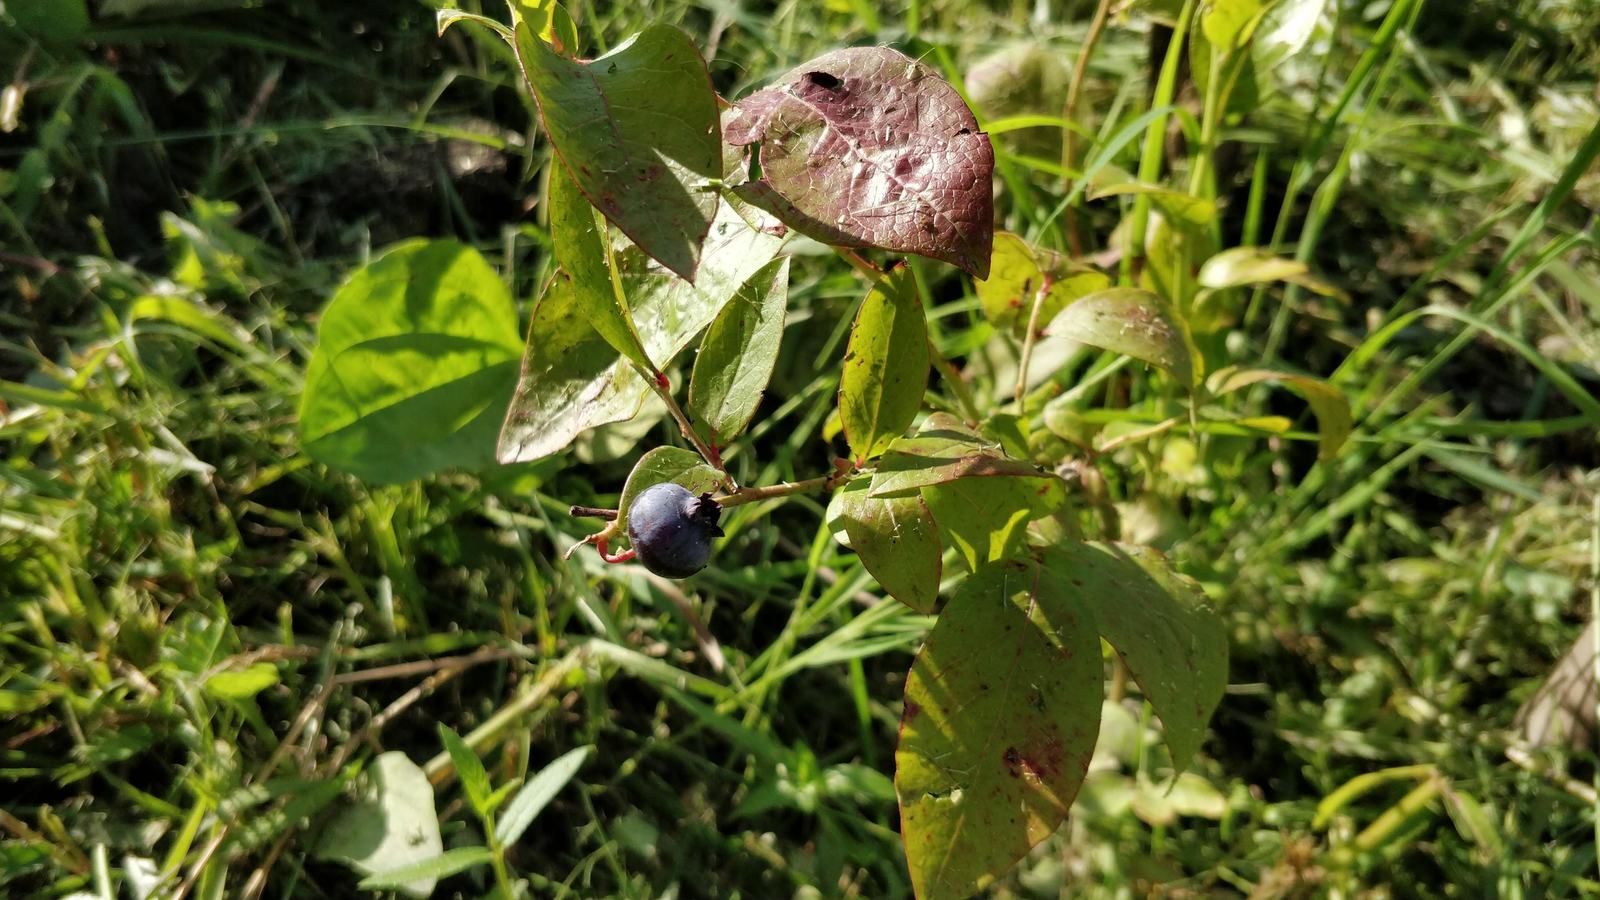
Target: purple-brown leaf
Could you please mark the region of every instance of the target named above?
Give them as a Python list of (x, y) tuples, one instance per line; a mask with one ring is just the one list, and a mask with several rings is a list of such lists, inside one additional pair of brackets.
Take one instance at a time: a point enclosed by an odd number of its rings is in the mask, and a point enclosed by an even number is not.
[(761, 179), (736, 190), (806, 235), (830, 244), (914, 253), (949, 262), (982, 279), (988, 273), (993, 235), (992, 146), (959, 94), (930, 68), (886, 47), (864, 47), (833, 51), (796, 68), (773, 85), (738, 101), (726, 123), (725, 139), (732, 145), (760, 144)]

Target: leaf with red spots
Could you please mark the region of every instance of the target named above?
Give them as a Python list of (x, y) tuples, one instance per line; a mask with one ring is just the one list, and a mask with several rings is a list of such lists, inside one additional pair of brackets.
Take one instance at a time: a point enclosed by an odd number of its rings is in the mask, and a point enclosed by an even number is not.
[(1183, 770), (1205, 737), (1207, 724), (1226, 688), (1228, 664), (1226, 624), (1206, 602), (1197, 584), (1177, 574), (1163, 555), (1154, 549), (1122, 544), (1091, 542), (1056, 546), (1044, 552), (1044, 565), (1095, 619), (1099, 632), (1120, 653), (1136, 683), (1161, 720), (1175, 768)]
[(515, 50), (553, 147), (585, 197), (644, 251), (683, 278), (694, 280), (706, 238), (718, 209), (713, 182), (723, 175), (718, 107), (702, 56), (684, 32), (668, 25), (652, 25), (603, 56), (589, 61), (567, 59), (533, 33), (526, 23), (517, 24)]
[(926, 323), (914, 273), (904, 264), (885, 274), (874, 286), (861, 305), (851, 331), (838, 396), (841, 423), (853, 457), (860, 463), (877, 456), (909, 427), (921, 405), (929, 369)]
[(1061, 589), (1059, 578), (1033, 560), (989, 566), (963, 583), (931, 631), (908, 677), (896, 763), (902, 834), (916, 895), (923, 900), (967, 897), (987, 885), (1061, 824), (1081, 785), (1098, 735), (1103, 680), (1100, 646), (1092, 620)]
[(833, 245), (878, 248), (921, 255), (949, 262), (980, 278), (988, 275), (993, 234), (993, 147), (960, 95), (930, 68), (886, 47), (857, 47), (826, 53), (789, 72), (772, 85), (737, 102), (727, 123), (726, 140), (733, 145), (759, 144), (760, 180), (740, 186), (739, 192), (804, 234)]

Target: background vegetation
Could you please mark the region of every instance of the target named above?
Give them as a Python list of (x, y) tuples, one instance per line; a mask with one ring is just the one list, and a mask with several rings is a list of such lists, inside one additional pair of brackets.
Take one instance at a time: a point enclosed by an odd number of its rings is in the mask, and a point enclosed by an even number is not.
[[(535, 177), (547, 157), (505, 47), (470, 28), (435, 37), (433, 5), (377, 2), (11, 1), (0, 17), (0, 512), (0, 895), (114, 894), (166, 877), (163, 892), (202, 896), (350, 896), (360, 876), (322, 855), (329, 812), (378, 751), (401, 750), (436, 779), (445, 847), (480, 841), (435, 725), (466, 735), (498, 787), (580, 746), (594, 749), (506, 857), (535, 896), (901, 896), (907, 891), (890, 780), (902, 682), (927, 621), (888, 601), (823, 525), (823, 500), (805, 496), (737, 508), (711, 570), (680, 586), (562, 552), (585, 532), (566, 504), (610, 505), (640, 447), (676, 439), (654, 410), (537, 463), (378, 488), (323, 469), (300, 453), (294, 412), (318, 312), (346, 273), (391, 241), (452, 234), (488, 254), (527, 308), (548, 263)], [(1319, 465), (1309, 416), (1294, 395), (1241, 393), (1237, 411), (1291, 420), (1248, 438), (1171, 435), (1123, 451), (1111, 487), (1128, 538), (1158, 544), (1201, 583), (1232, 624), (1232, 682), (1192, 777), (1167, 794), (1134, 696), (1108, 710), (1106, 751), (1070, 822), (993, 890), (997, 896), (1596, 896), (1592, 746), (1513, 752), (1512, 718), (1587, 618), (1600, 445), (1600, 263), (1594, 252), (1600, 195), (1600, 8), (1584, 0), (1407, 3), (1387, 33), (1391, 3), (1332, 3), (1325, 29), (1275, 76), (1283, 89), (1222, 128), (1216, 175), (1223, 246), (1275, 243), (1343, 296), (1274, 285), (1245, 296), (1224, 335), (1229, 356), (1327, 376), (1351, 396), (1358, 428), (1341, 456)], [(571, 4), (587, 48), (599, 53), (652, 19), (679, 23), (706, 51), (718, 91), (733, 96), (840, 44), (892, 43), (971, 88), (979, 116), (1058, 115), (1095, 6), (1089, 2), (675, 2)], [(729, 457), (745, 484), (824, 473), (839, 444), (830, 422), (841, 339), (863, 288), (829, 256), (799, 257), (779, 368), (750, 438)], [(1100, 34), (1075, 111), (1079, 159), (1138, 169), (1142, 140), (1109, 150), (1146, 109), (1174, 3), (1132, 2)], [(1067, 250), (1051, 214), (1068, 194), (1087, 258), (1107, 251), (1130, 197), (1091, 199), (1062, 178), (1059, 130), (1030, 128), (1002, 136), (1000, 223)], [(984, 395), (1010, 392), (1009, 362), (964, 277), (918, 263), (938, 343)], [(1131, 431), (1149, 422), (1144, 374), (1128, 366), (1085, 386), (1063, 427)], [(481, 895), (492, 875), (481, 867), (441, 882), (438, 894)], [(1180, 116), (1163, 148), (1180, 185), (1185, 153)], [(1183, 70), (1177, 104), (1198, 114), (1204, 101)]]

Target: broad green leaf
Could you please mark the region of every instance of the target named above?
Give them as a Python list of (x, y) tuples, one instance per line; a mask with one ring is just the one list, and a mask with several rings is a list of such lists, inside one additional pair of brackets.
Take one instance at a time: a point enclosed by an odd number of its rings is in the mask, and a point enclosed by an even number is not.
[(223, 700), (242, 700), (250, 698), (279, 682), (279, 674), (276, 666), (267, 662), (259, 662), (241, 670), (220, 672), (208, 678), (203, 686), (206, 693)]
[(500, 844), (508, 847), (516, 843), (544, 808), (576, 774), (593, 748), (581, 747), (566, 753), (549, 763), (528, 781), (506, 808), (496, 823), (496, 837)]
[(563, 167), (552, 166), (549, 181), (549, 224), (557, 262), (571, 277), (579, 309), (598, 333), (615, 349), (646, 373), (659, 371), (648, 355), (635, 328), (627, 300), (613, 266), (608, 235), (604, 224)]
[(1148, 196), (1154, 204), (1174, 220), (1187, 225), (1198, 226), (1210, 224), (1217, 216), (1216, 204), (1210, 200), (1161, 186), (1134, 182), (1121, 182), (1096, 188), (1089, 196), (1091, 200), (1126, 194)]
[(788, 258), (777, 259), (760, 268), (739, 289), (707, 330), (694, 364), (690, 382), (688, 411), (694, 423), (707, 429), (706, 437), (718, 447), (739, 434), (753, 417), (775, 366), (784, 328), (789, 272)]
[(1110, 286), (1110, 278), (1099, 271), (1072, 263), (1064, 256), (1048, 249), (1032, 246), (1019, 236), (1008, 232), (996, 232), (988, 277), (976, 282), (977, 294), (986, 317), (997, 326), (1011, 328), (1019, 337), (1027, 326), (1035, 299), (1048, 277), (1049, 283), (1037, 320), (1041, 327), (1050, 322), (1067, 304), (1081, 297)]
[[(390, 751), (379, 755), (369, 768), (363, 797), (336, 813), (318, 838), (316, 853), (321, 858), (339, 860), (364, 876), (393, 871), (440, 856), (443, 850), (433, 788), (423, 771), (402, 752)], [(431, 895), (437, 879), (430, 874), (396, 885), (395, 889), (408, 896), (422, 898)]]
[(1225, 622), (1208, 606), (1197, 586), (1175, 573), (1166, 558), (1154, 550), (1130, 545), (1094, 542), (1061, 544), (1044, 551), (1043, 567), (1057, 583), (1057, 588), (1090, 611), (1101, 635), (1118, 651), (1144, 695), (1160, 717), (1175, 769), (1183, 771), (1203, 740), (1210, 717), (1221, 698), (1227, 682), (1228, 652)]
[(901, 828), (915, 894), (924, 900), (964, 898), (982, 889), (1060, 825), (1078, 792), (1096, 742), (1103, 690), (1100, 645), (1090, 618), (1075, 614), (1069, 603), (1040, 603), (1041, 567), (1030, 561), (990, 566), (962, 583), (931, 631), (908, 676), (896, 763), (896, 787), (901, 809)]
[(686, 279), (693, 280), (701, 258), (701, 250), (717, 212), (718, 199), (712, 183), (721, 177), (721, 138), (717, 103), (701, 53), (681, 30), (666, 24), (651, 25), (603, 56), (589, 61), (564, 58), (523, 24), (516, 27), (516, 51), (552, 145), (584, 196), (646, 253)]
[(493, 810), (490, 800), (493, 793), (488, 774), (479, 756), (451, 729), (442, 723), (437, 723), (438, 734), (450, 759), (471, 809), (481, 818), (490, 815)]
[[(569, 275), (558, 270), (535, 309), (515, 395), (500, 436), (499, 458), (502, 463), (523, 462), (547, 456), (565, 447), (581, 433), (598, 426), (631, 418), (638, 410), (650, 388), (593, 329), (579, 311)], [(617, 271), (630, 304), (635, 327), (650, 358), (664, 368), (712, 320), (737, 289), (774, 256), (783, 238), (753, 228), (728, 204), (722, 204), (706, 245), (706, 258), (693, 285), (656, 265), (641, 251), (631, 246), (615, 254)]]
[(695, 452), (676, 447), (664, 446), (652, 449), (639, 458), (625, 484), (619, 500), (619, 515), (614, 524), (615, 533), (625, 533), (628, 515), (634, 500), (645, 489), (656, 484), (670, 482), (681, 485), (696, 495), (716, 490), (722, 482), (722, 474), (708, 464)]
[(1325, 296), (1340, 296), (1342, 292), (1312, 276), (1307, 265), (1301, 262), (1277, 256), (1261, 247), (1234, 247), (1213, 255), (1201, 267), (1197, 280), (1200, 286), (1214, 290), (1279, 281), (1294, 283)]
[(452, 849), (418, 862), (373, 874), (359, 882), (358, 887), (365, 890), (396, 890), (410, 884), (431, 880), (436, 881), (476, 866), (487, 864), (494, 858), (487, 847), (471, 846)]
[(1158, 297), (1150, 292), (1133, 288), (1109, 288), (1089, 295), (1071, 304), (1049, 324), (1046, 332), (1052, 337), (1069, 339), (1126, 355), (1165, 369), (1186, 384), (1190, 382), (1192, 370), (1190, 355), (1182, 334), (1166, 314)]
[(394, 248), (350, 277), (335, 295), (322, 316), (317, 347), (308, 366), (300, 407), (300, 428), (304, 451), (315, 460), (374, 482), (405, 482), (448, 467), (473, 469), (493, 461), (494, 432), (516, 385), (516, 360), (519, 350), (517, 315), (503, 282), (477, 251), (454, 241), (411, 241)]
[(1310, 42), (1328, 6), (1329, 0), (1279, 0), (1271, 4), (1257, 26), (1251, 41), (1252, 63), (1259, 74), (1269, 72), (1285, 60), (1301, 52)]
[(894, 496), (921, 488), (973, 477), (1043, 477), (1048, 474), (1030, 463), (1007, 456), (1000, 448), (969, 431), (923, 428), (915, 437), (898, 439), (892, 442), (876, 467), (871, 484), (871, 495), (877, 497)]
[(1021, 551), (1026, 535), (1026, 523), (1052, 513), (1065, 502), (1065, 484), (1055, 474), (1037, 474), (1027, 477), (966, 477), (924, 488), (922, 494), (940, 530), (969, 569), (975, 571), (987, 563), (1012, 557)]
[(929, 368), (925, 318), (912, 269), (902, 264), (880, 278), (864, 300), (852, 327), (838, 395), (841, 420), (848, 445), (858, 463), (876, 456), (909, 427), (921, 405)]
[(760, 179), (736, 190), (805, 235), (835, 246), (874, 247), (944, 260), (981, 279), (988, 274), (993, 232), (993, 148), (960, 94), (931, 67), (887, 47), (856, 47), (832, 51), (798, 66), (766, 88), (737, 101), (725, 135), (729, 145), (759, 144)]
[(1319, 435), (1319, 459), (1330, 460), (1335, 456), (1351, 434), (1354, 424), (1348, 399), (1340, 389), (1318, 378), (1273, 370), (1228, 368), (1214, 373), (1207, 381), (1208, 390), (1216, 397), (1252, 385), (1265, 382), (1280, 384), (1300, 395), (1308, 403), (1317, 419)]
[(849, 539), (849, 545), (856, 553), (867, 570), (889, 594), (916, 612), (931, 613), (936, 602), (942, 570), (941, 548), (937, 526), (925, 502), (917, 495), (879, 499), (869, 495), (867, 482), (862, 478), (840, 490), (839, 522)]

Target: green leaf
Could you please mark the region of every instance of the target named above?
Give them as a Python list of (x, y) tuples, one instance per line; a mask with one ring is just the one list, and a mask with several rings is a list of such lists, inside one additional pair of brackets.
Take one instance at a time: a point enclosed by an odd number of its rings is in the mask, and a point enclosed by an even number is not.
[(1046, 333), (1053, 337), (1069, 339), (1126, 355), (1167, 370), (1186, 384), (1190, 382), (1192, 370), (1190, 355), (1182, 335), (1166, 313), (1158, 297), (1150, 292), (1133, 288), (1110, 288), (1089, 295), (1070, 305), (1050, 323)]
[(473, 867), (490, 863), (493, 858), (489, 848), (478, 846), (456, 848), (418, 862), (374, 874), (359, 882), (358, 887), (365, 890), (391, 890), (400, 889), (407, 885), (430, 880), (437, 881)]
[(1007, 232), (996, 232), (988, 278), (976, 282), (977, 294), (986, 317), (998, 327), (1009, 327), (1017, 337), (1022, 335), (1031, 316), (1032, 305), (1047, 276), (1050, 285), (1040, 308), (1038, 323), (1047, 324), (1072, 301), (1110, 286), (1110, 277), (1094, 269), (1077, 265), (1059, 253), (1029, 244), (1018, 235)]
[(690, 381), (688, 411), (693, 421), (708, 431), (704, 436), (719, 447), (740, 433), (753, 417), (775, 366), (783, 332), (787, 300), (789, 261), (786, 257), (768, 263), (743, 284), (708, 329), (697, 354)]
[(1333, 459), (1353, 431), (1354, 423), (1348, 399), (1338, 388), (1318, 378), (1264, 369), (1249, 369), (1227, 368), (1214, 373), (1206, 382), (1211, 395), (1218, 396), (1252, 385), (1265, 382), (1280, 384), (1298, 394), (1308, 403), (1317, 419), (1319, 436), (1319, 458), (1325, 461)]
[(634, 326), (626, 297), (614, 268), (608, 237), (604, 224), (563, 167), (552, 166), (549, 182), (549, 224), (557, 262), (571, 277), (579, 309), (598, 333), (617, 351), (647, 373), (655, 373), (657, 368), (648, 355)]
[(908, 676), (896, 763), (902, 832), (915, 893), (924, 900), (967, 897), (985, 886), (1059, 826), (1079, 790), (1096, 741), (1102, 694), (1102, 671), (1099, 642), (1089, 617), (1077, 615), (1068, 603), (1043, 604), (1043, 568), (1031, 561), (987, 567), (961, 585), (932, 629)]
[(916, 495), (879, 499), (868, 494), (868, 481), (859, 478), (840, 491), (839, 521), (863, 565), (889, 594), (916, 612), (931, 613), (936, 602), (942, 571), (941, 549), (938, 528), (924, 500)]
[[(523, 23), (527, 24), (529, 30), (551, 45), (556, 52), (564, 56), (576, 56), (578, 49), (578, 38), (574, 21), (566, 9), (557, 0), (507, 0), (514, 29)], [(516, 42), (511, 38), (514, 47)]]
[(515, 387), (519, 331), (516, 313), (503, 282), (477, 251), (454, 241), (408, 241), (353, 274), (335, 295), (321, 318), (318, 344), (308, 366), (300, 407), (300, 429), (304, 451), (315, 460), (373, 482), (403, 482), (449, 467), (473, 469), (493, 461), (494, 432)]
[(608, 344), (580, 311), (577, 293), (569, 274), (557, 269), (534, 308), (518, 382), (499, 437), (498, 461), (509, 464), (539, 459), (559, 451), (588, 429), (634, 417), (650, 389), (633, 367)]
[(921, 405), (929, 368), (926, 324), (913, 270), (903, 264), (882, 276), (865, 298), (853, 324), (840, 381), (839, 408), (846, 440), (857, 462), (863, 462), (879, 454), (909, 427)]
[(576, 774), (593, 748), (581, 747), (564, 754), (547, 765), (527, 782), (496, 822), (496, 837), (501, 846), (509, 847), (517, 842), (544, 808)]
[[(361, 875), (389, 872), (439, 857), (443, 847), (435, 805), (434, 791), (423, 770), (400, 751), (389, 751), (378, 756), (368, 771), (366, 790), (360, 799), (336, 813), (317, 839), (316, 854), (321, 858), (341, 861)], [(437, 878), (425, 876), (395, 885), (395, 889), (408, 896), (422, 898), (431, 895)]]
[(722, 482), (723, 475), (708, 464), (695, 452), (676, 447), (665, 446), (652, 449), (639, 458), (625, 483), (619, 502), (619, 514), (614, 523), (615, 533), (625, 533), (630, 509), (635, 499), (645, 489), (656, 484), (670, 482), (679, 484), (696, 495), (716, 490)]
[(1342, 296), (1342, 292), (1310, 275), (1308, 265), (1298, 261), (1279, 257), (1260, 247), (1234, 247), (1215, 254), (1202, 265), (1197, 280), (1200, 286), (1215, 290), (1280, 281), (1294, 283), (1325, 296)]
[(1176, 770), (1183, 770), (1204, 738), (1208, 721), (1226, 688), (1228, 656), (1226, 625), (1204, 600), (1197, 586), (1173, 572), (1165, 557), (1149, 548), (1098, 542), (1058, 545), (1043, 552), (1044, 567), (1058, 579), (1062, 590), (1091, 612), (1102, 636), (1119, 652), (1129, 671), (1161, 719)]
[[(517, 388), (500, 435), (499, 460), (506, 464), (533, 460), (556, 453), (591, 428), (633, 417), (650, 388), (598, 334), (579, 311), (569, 275), (558, 270), (535, 309)], [(656, 266), (643, 252), (631, 246), (616, 254), (616, 270), (630, 303), (634, 325), (650, 357), (664, 367), (712, 320), (737, 289), (774, 256), (783, 239), (751, 227), (731, 205), (723, 204), (707, 241), (705, 261), (693, 285)]]
[(208, 678), (203, 686), (206, 693), (223, 700), (242, 700), (250, 698), (279, 682), (279, 672), (274, 664), (266, 662), (258, 662), (242, 670), (220, 672)]
[(949, 483), (963, 478), (1002, 477), (1040, 478), (1049, 475), (1032, 464), (1009, 457), (997, 446), (986, 441), (963, 426), (931, 428), (925, 426), (915, 437), (897, 439), (891, 443), (874, 471), (871, 483), (871, 494), (875, 497), (895, 496), (920, 488)]
[(694, 280), (702, 247), (717, 211), (718, 199), (711, 182), (721, 178), (721, 136), (717, 103), (701, 53), (681, 30), (666, 24), (651, 25), (601, 57), (586, 62), (562, 57), (524, 24), (516, 27), (516, 51), (551, 143), (585, 197), (640, 248), (685, 279)]
[(471, 809), (481, 818), (486, 818), (494, 812), (490, 800), (493, 792), (488, 774), (480, 758), (460, 737), (457, 733), (442, 723), (438, 723), (437, 728), (439, 736), (456, 772)]
[(1089, 199), (1095, 200), (1118, 195), (1146, 195), (1160, 209), (1175, 221), (1191, 226), (1209, 225), (1217, 216), (1216, 204), (1210, 200), (1165, 187), (1137, 182), (1120, 182), (1099, 187), (1089, 194)]
[(1027, 523), (1053, 512), (1065, 502), (1065, 484), (1053, 474), (1036, 474), (1028, 477), (967, 477), (924, 488), (922, 494), (940, 529), (969, 569), (976, 571), (987, 563), (1015, 556), (1023, 547)]

